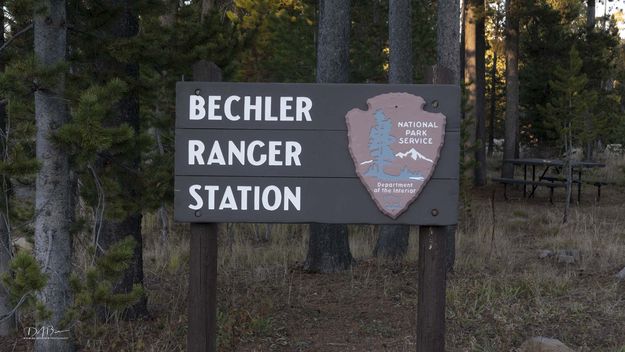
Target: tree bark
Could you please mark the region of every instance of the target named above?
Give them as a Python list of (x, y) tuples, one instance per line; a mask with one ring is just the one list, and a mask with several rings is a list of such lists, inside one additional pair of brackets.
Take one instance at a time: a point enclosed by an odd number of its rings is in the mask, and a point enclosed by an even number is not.
[[(412, 25), (411, 21), (412, 13), (410, 0), (390, 0), (389, 5), (389, 44), (390, 54), (389, 83), (403, 83), (407, 84), (412, 83), (413, 70), (412, 57)], [(410, 226), (404, 225), (382, 225), (380, 228), (377, 242), (373, 252), (374, 256), (394, 260), (399, 260), (405, 257), (408, 249)]]
[(350, 0), (320, 0), (318, 28), (317, 59), (317, 83), (348, 83), (349, 65), (350, 17)]
[(408, 250), (410, 226), (406, 225), (380, 225), (379, 234), (373, 253), (374, 256), (391, 260), (402, 260), (406, 255)]
[(595, 27), (596, 23), (596, 14), (595, 16), (596, 11), (595, 6), (596, 8), (596, 0), (588, 0), (587, 3), (587, 28), (591, 29), (591, 30)]
[[(36, 155), (40, 165), (36, 180), (35, 219), (35, 256), (42, 270), (48, 277), (46, 285), (40, 293), (39, 298), (51, 313), (49, 320), (41, 322), (41, 326), (52, 326), (57, 330), (64, 330), (60, 323), (72, 301), (69, 279), (71, 268), (71, 250), (70, 221), (73, 212), (70, 206), (71, 189), (68, 154), (53, 141), (53, 134), (68, 121), (68, 111), (64, 97), (65, 85), (65, 73), (58, 72), (51, 86), (40, 86), (35, 93), (36, 145)], [(36, 64), (44, 69), (50, 68), (65, 61), (67, 48), (66, 0), (45, 0), (40, 2), (41, 7), (34, 11), (34, 45)], [(35, 351), (70, 351), (74, 349), (71, 340), (55, 339), (40, 339), (35, 341)]]
[[(587, 21), (586, 25), (588, 40), (592, 40), (592, 34), (594, 30), (596, 22), (595, 15), (595, 0), (588, 0), (587, 7)], [(593, 158), (594, 140), (590, 139), (585, 142), (584, 154), (585, 160), (592, 160)], [(586, 115), (585, 124), (585, 128), (590, 132), (593, 128), (592, 114), (589, 111)], [(602, 88), (603, 84), (603, 80), (598, 84), (598, 88)]]
[[(10, 267), (9, 267), (12, 256), (12, 252), (10, 236), (10, 230), (9, 232), (7, 217), (3, 208), (0, 212), (0, 275), (3, 275), (9, 272)], [(15, 323), (14, 314), (9, 314), (13, 308), (10, 302), (10, 298), (9, 293), (2, 283), (0, 286), (0, 319), (4, 319), (0, 323), (0, 336), (8, 336), (15, 330)]]
[[(505, 42), (506, 64), (506, 106), (504, 132), (505, 137), (503, 159), (511, 159), (515, 158), (518, 142), (519, 116), (519, 84), (518, 65), (519, 43), (519, 0), (508, 0), (506, 3), (506, 31)], [(514, 173), (514, 166), (510, 163), (503, 163), (502, 172), (502, 177), (507, 178), (512, 178)]]
[(496, 111), (497, 93), (496, 89), (497, 75), (497, 63), (498, 57), (496, 48), (493, 48), (493, 61), (491, 69), (490, 106), (489, 124), (488, 147), (488, 155), (492, 157), (494, 149), (494, 139), (496, 120)]
[[(473, 165), (473, 159), (475, 156), (476, 138), (477, 104), (477, 73), (476, 56), (477, 30), (476, 30), (478, 18), (477, 8), (476, 3), (480, 0), (465, 0), (465, 5), (464, 32), (464, 78), (467, 100), (467, 110), (464, 117), (463, 126), (466, 131), (467, 138), (464, 142), (463, 152), (464, 162), (466, 166)], [(475, 173), (475, 167), (473, 171), (467, 166), (463, 176), (468, 180), (472, 178), (474, 183), (478, 183), (475, 177), (471, 177), (471, 172)]]
[(389, 48), (390, 52), (389, 83), (412, 83), (413, 70), (412, 55), (412, 41), (411, 0), (389, 0)]
[(465, 40), (465, 82), (468, 94), (468, 104), (471, 108), (468, 118), (469, 123), (464, 123), (469, 133), (469, 137), (465, 147), (465, 161), (469, 161), (471, 153), (466, 152), (473, 149), (475, 161), (475, 166), (473, 172), (473, 183), (477, 186), (482, 186), (486, 184), (485, 118), (485, 38), (484, 28), (485, 16), (484, 0), (468, 0), (467, 5), (464, 36)]
[(205, 20), (208, 15), (209, 15), (210, 11), (214, 8), (215, 4), (215, 0), (202, 0), (201, 5), (201, 21), (203, 24)]
[[(142, 217), (141, 210), (137, 209), (127, 214), (124, 218), (118, 219), (104, 218), (102, 224), (99, 245), (105, 251), (113, 245), (128, 236), (132, 236), (136, 244), (130, 266), (124, 273), (123, 277), (114, 287), (115, 293), (125, 293), (130, 292), (135, 284), (143, 286), (143, 269), (141, 223)], [(113, 61), (102, 64), (109, 67), (111, 72), (128, 81), (131, 85), (130, 92), (123, 97), (116, 107), (116, 117), (110, 124), (116, 126), (126, 123), (131, 127), (137, 139), (140, 132), (139, 105), (138, 98), (132, 89), (132, 84), (139, 78), (139, 66), (134, 63), (125, 64)], [(106, 35), (113, 39), (120, 38), (129, 38), (137, 35), (139, 28), (138, 18), (131, 0), (108, 0), (108, 6), (121, 10), (108, 28)], [(136, 182), (136, 178), (124, 173), (117, 176), (121, 189), (126, 190), (128, 202), (135, 202), (140, 199), (141, 193)], [(144, 294), (138, 302), (124, 311), (122, 315), (124, 319), (130, 320), (148, 316), (147, 299)], [(130, 172), (140, 172), (140, 154), (136, 147), (130, 160), (116, 161), (127, 166)]]
[[(438, 71), (447, 72), (441, 81), (434, 74), (432, 84), (454, 84), (459, 85), (461, 80), (460, 38), (460, 5), (459, 0), (439, 0), (437, 7), (437, 59)], [(446, 228), (447, 243), (446, 247), (447, 255), (447, 270), (453, 270), (455, 259), (455, 239), (456, 225)]]
[[(348, 81), (350, 19), (350, 1), (342, 0), (321, 0), (319, 7), (317, 58), (317, 83), (343, 83)], [(311, 224), (307, 257), (304, 267), (306, 271), (327, 273), (342, 271), (351, 267), (353, 259), (349, 246), (347, 225)]]
[(452, 77), (455, 84), (460, 84), (460, 43), (459, 35), (460, 31), (460, 25), (459, 21), (460, 9), (459, 0), (439, 0), (437, 7), (437, 64), (442, 67), (449, 69), (453, 73)]
[(485, 76), (486, 72), (485, 65), (485, 53), (486, 49), (485, 36), (485, 11), (484, 0), (475, 0), (475, 7), (477, 16), (475, 28), (476, 32), (475, 37), (475, 70), (476, 74), (475, 85), (475, 106), (476, 128), (475, 151), (475, 157), (476, 163), (474, 171), (474, 183), (477, 187), (486, 185), (486, 124), (485, 89), (486, 83)]

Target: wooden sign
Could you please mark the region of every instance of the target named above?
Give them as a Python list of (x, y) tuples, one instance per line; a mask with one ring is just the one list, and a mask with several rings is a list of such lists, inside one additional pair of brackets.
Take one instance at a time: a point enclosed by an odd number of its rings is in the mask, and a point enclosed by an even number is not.
[(177, 84), (175, 175), (175, 219), (182, 222), (242, 222), (412, 224), (421, 225), (449, 225), (457, 223), (460, 122), (459, 88), (450, 85), (281, 84), (183, 82)]

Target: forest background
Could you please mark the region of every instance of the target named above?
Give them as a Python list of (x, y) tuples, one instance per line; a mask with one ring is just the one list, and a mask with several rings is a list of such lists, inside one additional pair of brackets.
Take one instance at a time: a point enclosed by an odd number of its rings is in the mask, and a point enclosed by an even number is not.
[[(66, 0), (2, 0), (4, 36), (0, 36), (0, 172), (3, 197), (0, 201), (0, 268), (4, 278), (0, 294), (0, 334), (32, 348), (21, 339), (25, 327), (46, 323), (71, 330), (72, 338), (53, 347), (39, 341), (36, 349), (85, 349), (171, 350), (184, 348), (184, 317), (183, 301), (165, 310), (163, 301), (185, 293), (184, 279), (167, 281), (163, 278), (185, 277), (188, 258), (188, 227), (172, 223), (175, 82), (191, 80), (193, 63), (208, 59), (221, 68), (224, 82), (316, 82), (386, 83), (393, 80), (389, 36), (389, 0), (348, 1), (347, 36), (341, 37), (347, 60), (340, 75), (320, 78), (319, 29), (320, 7), (333, 1), (293, 0)], [(616, 192), (623, 177), (622, 145), (625, 141), (625, 48), (619, 29), (625, 20), (622, 2), (569, 0), (465, 0), (459, 12), (458, 67), (449, 68), (462, 77), (464, 92), (461, 223), (456, 235), (450, 230), (449, 272), (466, 269), (465, 255), (485, 239), (488, 199), (488, 177), (501, 173), (510, 177), (513, 170), (501, 168), (501, 159), (524, 155), (547, 157), (568, 154), (562, 137), (570, 131), (579, 158), (604, 159), (606, 145), (621, 146), (609, 170)], [(251, 225), (227, 224), (223, 226), (220, 245), (233, 251), (229, 262), (220, 262), (230, 289), (258, 279), (240, 274), (267, 266), (289, 273), (346, 273), (362, 275), (373, 267), (382, 283), (396, 275), (409, 275), (414, 243), (409, 228)], [(234, 350), (265, 350), (280, 345), (277, 318), (220, 301), (220, 346)], [(459, 2), (410, 0), (410, 75), (399, 79), (405, 83), (425, 83), (428, 70), (437, 63), (437, 30), (441, 27), (439, 5)], [(620, 210), (607, 196), (607, 208), (597, 213), (593, 232), (608, 225), (622, 243), (623, 235), (612, 222), (602, 223)], [(508, 234), (508, 225), (525, 234), (532, 214), (501, 205), (519, 223), (505, 224), (501, 232)], [(556, 208), (548, 208), (541, 232), (567, 234), (570, 229), (561, 227)], [(479, 336), (455, 335), (453, 325), (450, 346), (482, 346)], [(491, 259), (506, 257), (491, 238), (482, 265), (492, 265)], [(147, 326), (113, 339), (107, 329), (113, 326)], [(361, 328), (394, 341), (397, 337), (375, 322)], [(615, 335), (589, 347), (621, 348), (625, 342)], [(495, 339), (493, 350), (505, 350), (525, 336)], [(611, 253), (601, 265), (600, 276), (622, 264)], [(165, 326), (172, 332), (167, 343), (147, 336)], [(260, 248), (268, 253), (253, 260), (241, 251)], [(392, 261), (387, 267), (367, 262), (372, 256)], [(572, 341), (583, 350), (586, 339)], [(66, 186), (64, 198), (54, 186)], [(326, 283), (338, 279), (329, 277), (314, 279)], [(477, 242), (463, 242), (469, 232)], [(316, 350), (315, 341), (301, 347)]]

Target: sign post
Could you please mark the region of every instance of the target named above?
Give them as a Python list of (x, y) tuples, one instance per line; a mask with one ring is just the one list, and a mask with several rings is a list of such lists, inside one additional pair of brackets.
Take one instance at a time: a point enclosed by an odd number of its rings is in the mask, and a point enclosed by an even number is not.
[[(175, 216), (176, 221), (205, 225), (192, 227), (191, 280), (195, 280), (193, 265), (205, 266), (208, 274), (201, 274), (200, 281), (206, 279), (210, 290), (206, 301), (196, 303), (209, 305), (207, 329), (211, 346), (215, 344), (216, 224), (220, 222), (389, 224), (420, 225), (437, 249), (442, 251), (442, 298), (444, 302), (445, 246), (444, 227), (457, 224), (460, 128), (460, 88), (452, 85), (297, 84), (203, 82), (179, 82), (176, 91)], [(190, 325), (194, 315), (204, 315), (204, 307), (192, 306), (190, 297)], [(431, 260), (437, 266), (440, 256), (423, 256), (420, 260)], [(212, 242), (192, 238), (201, 235), (214, 238)], [(209, 255), (211, 260), (194, 259), (195, 255)], [(441, 295), (438, 291), (423, 291), (425, 295)], [(196, 331), (197, 326), (190, 326), (189, 334)], [(421, 280), (428, 280), (430, 274), (424, 273)], [(441, 318), (438, 306), (435, 319)], [(208, 246), (204, 252), (196, 246)], [(190, 336), (189, 350), (195, 338)], [(421, 309), (421, 288), (418, 301)], [(444, 303), (442, 325), (444, 330)], [(205, 323), (198, 317), (200, 325)]]
[[(446, 277), (449, 265), (449, 254), (455, 256), (455, 246), (450, 246), (455, 240), (455, 224), (448, 226), (420, 226), (419, 231), (418, 282), (417, 320), (416, 343), (416, 351), (421, 352), (430, 351), (441, 352), (445, 351), (445, 314), (446, 292)], [(427, 82), (433, 84), (453, 84), (453, 73), (448, 69), (435, 65), (426, 72)], [(455, 104), (461, 104), (458, 99)], [(451, 233), (451, 240), (448, 239)]]
[[(217, 265), (218, 245), (218, 223), (190, 223), (191, 236), (190, 241), (190, 267), (189, 282), (187, 352), (215, 352), (217, 345)], [(213, 62), (199, 61), (193, 67), (193, 79), (199, 81), (221, 81), (221, 71)]]

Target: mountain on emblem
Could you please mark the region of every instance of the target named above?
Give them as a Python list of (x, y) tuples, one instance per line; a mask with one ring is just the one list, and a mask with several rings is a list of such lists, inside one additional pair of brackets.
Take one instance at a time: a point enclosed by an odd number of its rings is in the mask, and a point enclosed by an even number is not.
[(401, 158), (409, 157), (415, 160), (422, 159), (420, 160), (425, 160), (431, 163), (433, 163), (433, 161), (432, 160), (427, 158), (413, 148), (408, 151), (404, 153), (400, 152), (395, 155)]
[(353, 109), (347, 113), (346, 118), (348, 129), (349, 149), (359, 177), (376, 204), (383, 213), (394, 219), (401, 215), (418, 196), (432, 175), (444, 142), (445, 116), (439, 113), (432, 113), (422, 110), (425, 103), (423, 98), (407, 93), (387, 93), (367, 99), (368, 110)]

